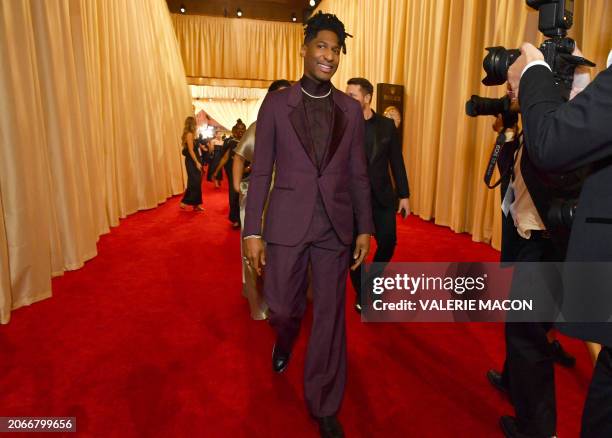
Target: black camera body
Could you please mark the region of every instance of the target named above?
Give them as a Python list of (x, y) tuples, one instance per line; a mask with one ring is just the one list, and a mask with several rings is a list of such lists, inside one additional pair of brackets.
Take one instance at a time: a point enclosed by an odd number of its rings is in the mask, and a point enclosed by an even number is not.
[[(574, 0), (525, 0), (528, 6), (539, 11), (539, 30), (550, 39), (545, 40), (539, 48), (552, 71), (556, 82), (560, 87), (561, 95), (568, 101), (572, 86), (575, 68), (580, 65), (595, 66), (592, 62), (572, 54), (576, 46), (575, 41), (567, 36), (567, 32), (573, 24), (573, 14)], [(507, 81), (507, 72), (509, 67), (520, 55), (520, 49), (507, 49), (500, 46), (487, 48), (488, 53), (483, 60), (483, 67), (488, 75), (481, 81), (486, 86), (501, 85)]]

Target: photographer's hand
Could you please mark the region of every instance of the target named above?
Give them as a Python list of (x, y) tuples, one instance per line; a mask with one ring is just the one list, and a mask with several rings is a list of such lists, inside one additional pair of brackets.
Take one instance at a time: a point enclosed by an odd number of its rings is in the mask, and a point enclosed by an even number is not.
[[(570, 94), (569, 100), (571, 100), (578, 94), (584, 90), (591, 81), (590, 68), (587, 66), (580, 65), (575, 68), (574, 77)], [(580, 57), (585, 57), (577, 46), (574, 50), (572, 53), (572, 55)]]
[(527, 65), (534, 61), (545, 61), (542, 52), (530, 43), (524, 42), (520, 48), (521, 54), (511, 66), (508, 70), (508, 81), (512, 89), (514, 97), (518, 98), (519, 94), (519, 85), (522, 73)]
[(501, 115), (498, 115), (496, 118), (494, 123), (492, 127), (495, 132), (500, 133), (503, 129), (504, 128), (503, 119)]

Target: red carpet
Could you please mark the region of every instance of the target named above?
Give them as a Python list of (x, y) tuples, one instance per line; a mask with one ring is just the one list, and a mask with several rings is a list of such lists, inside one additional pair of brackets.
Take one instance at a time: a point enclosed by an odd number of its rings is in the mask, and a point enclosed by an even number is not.
[[(177, 196), (155, 210), (136, 213), (99, 241), (99, 255), (82, 269), (54, 279), (54, 298), (14, 312), (9, 326), (0, 326), (0, 416), (77, 416), (77, 436), (108, 437), (198, 436), (215, 437), (316, 437), (318, 428), (308, 416), (302, 396), (302, 370), (306, 338), (310, 325), (308, 314), (287, 373), (275, 376), (269, 367), (273, 333), (265, 322), (250, 320), (246, 301), (241, 296), (238, 232), (230, 229), (227, 218), (227, 193), (205, 186), (205, 213), (179, 211)], [(488, 367), (500, 367), (503, 359), (503, 330), (500, 324), (362, 324), (352, 308), (353, 292), (349, 287), (347, 307), (349, 370), (346, 398), (340, 415), (347, 437), (499, 437), (498, 416), (513, 413), (510, 404), (490, 387), (484, 376)], [(471, 242), (470, 238), (412, 217), (400, 225), (395, 261), (433, 260), (442, 261), (496, 261), (499, 255), (488, 246)], [(563, 337), (565, 348), (578, 357), (577, 369), (568, 370), (557, 367), (558, 436), (578, 437), (580, 415), (591, 371), (584, 345)]]

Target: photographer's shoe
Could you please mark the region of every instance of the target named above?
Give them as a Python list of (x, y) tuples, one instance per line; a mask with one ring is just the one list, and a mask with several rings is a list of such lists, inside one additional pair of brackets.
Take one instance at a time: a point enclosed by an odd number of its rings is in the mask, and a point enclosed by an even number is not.
[(493, 369), (489, 369), (486, 374), (487, 379), (494, 388), (507, 395), (509, 390), (506, 383), (503, 378), (502, 374)]
[(273, 348), (272, 357), (272, 365), (273, 371), (280, 374), (285, 371), (288, 365), (290, 357), (290, 353), (284, 353), (277, 349), (275, 344)]

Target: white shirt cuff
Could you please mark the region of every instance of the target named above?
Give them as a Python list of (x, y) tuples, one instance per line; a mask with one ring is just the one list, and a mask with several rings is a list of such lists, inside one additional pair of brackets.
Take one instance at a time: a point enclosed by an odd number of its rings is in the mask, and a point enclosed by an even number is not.
[(552, 71), (550, 67), (545, 61), (541, 60), (536, 60), (527, 64), (521, 73), (521, 79), (523, 75), (530, 67), (537, 65), (542, 65), (546, 67), (550, 70)]
[(260, 239), (263, 237), (259, 235), (250, 235), (248, 236), (243, 237), (244, 240), (249, 239)]

